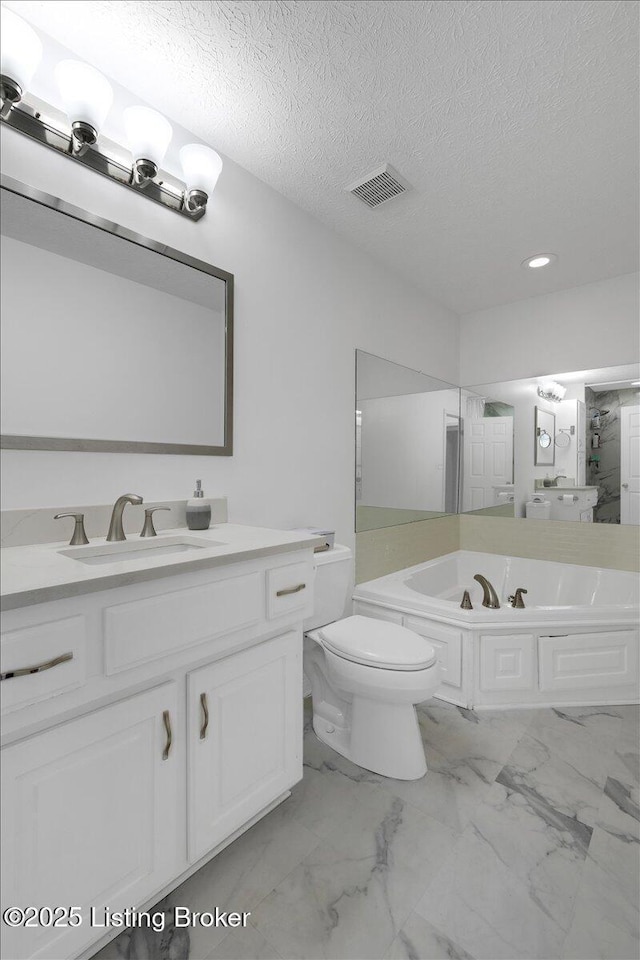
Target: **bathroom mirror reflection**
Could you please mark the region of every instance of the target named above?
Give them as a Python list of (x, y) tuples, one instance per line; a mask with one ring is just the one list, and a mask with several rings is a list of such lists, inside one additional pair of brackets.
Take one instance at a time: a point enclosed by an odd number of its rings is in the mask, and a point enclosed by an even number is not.
[(460, 428), (458, 388), (454, 385), (357, 349), (356, 356), (356, 532), (439, 517), (458, 511), (458, 483)]
[(5, 177), (1, 191), (2, 265), (2, 445), (7, 448), (227, 455), (232, 453), (232, 332), (233, 276)]
[[(462, 387), (461, 406), (465, 436), (461, 469), (461, 510), (489, 515), (617, 524), (640, 524), (640, 364), (627, 364), (613, 367), (561, 373), (543, 377)], [(484, 440), (496, 412), (508, 412), (511, 419), (511, 462), (508, 442)], [(541, 430), (550, 438), (546, 448), (540, 444)]]

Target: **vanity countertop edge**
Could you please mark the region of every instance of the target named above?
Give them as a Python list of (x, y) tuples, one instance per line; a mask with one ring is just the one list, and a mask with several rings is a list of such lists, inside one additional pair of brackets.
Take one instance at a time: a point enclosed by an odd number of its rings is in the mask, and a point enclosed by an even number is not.
[[(158, 542), (167, 536), (188, 535), (199, 540), (225, 538), (224, 546), (213, 546), (193, 554), (115, 561), (96, 568), (87, 566), (61, 554), (68, 546), (67, 541), (4, 548), (0, 550), (1, 601), (4, 612), (64, 598), (75, 597), (123, 586), (222, 566), (247, 560), (319, 547), (325, 543), (323, 538), (298, 532), (225, 523), (215, 525), (205, 531), (190, 531), (185, 528), (176, 528), (158, 533)], [(92, 541), (93, 546), (104, 545), (104, 539)], [(131, 536), (127, 542), (136, 543), (140, 538)]]

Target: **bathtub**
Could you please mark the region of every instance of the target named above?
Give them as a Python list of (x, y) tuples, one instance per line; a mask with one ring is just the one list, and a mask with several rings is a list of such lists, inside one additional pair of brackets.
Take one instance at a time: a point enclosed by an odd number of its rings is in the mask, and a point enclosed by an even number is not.
[[(438, 651), (444, 681), (436, 696), (464, 706), (510, 706), (614, 704), (640, 702), (638, 670), (640, 578), (637, 573), (468, 551), (459, 551), (357, 586), (354, 592), (354, 613), (398, 622), (428, 638)], [(500, 601), (499, 610), (482, 607), (483, 588), (472, 578), (479, 572), (493, 584)], [(525, 588), (525, 609), (513, 609), (508, 599), (519, 586)], [(459, 606), (465, 589), (469, 591), (473, 608), (467, 611)]]

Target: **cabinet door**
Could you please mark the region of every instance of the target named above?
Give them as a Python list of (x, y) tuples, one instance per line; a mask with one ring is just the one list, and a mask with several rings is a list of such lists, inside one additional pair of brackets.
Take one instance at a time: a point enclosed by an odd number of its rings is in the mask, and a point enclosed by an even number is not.
[[(177, 873), (179, 853), (178, 840), (179, 822), (178, 788), (185, 760), (176, 748), (175, 720), (177, 707), (176, 683), (168, 683), (8, 747), (2, 753), (3, 906), (81, 907), (82, 925), (71, 928), (42, 926), (34, 929), (10, 929), (3, 925), (3, 955), (14, 960), (35, 957), (48, 959), (73, 957), (107, 931), (91, 923), (91, 907), (95, 910), (95, 921), (104, 923), (105, 908), (115, 911), (140, 904)], [(167, 756), (168, 724), (172, 725), (173, 742)]]
[(189, 835), (189, 859), (195, 861), (222, 841), (302, 777), (302, 699), (301, 636), (294, 631), (190, 673), (188, 677)]

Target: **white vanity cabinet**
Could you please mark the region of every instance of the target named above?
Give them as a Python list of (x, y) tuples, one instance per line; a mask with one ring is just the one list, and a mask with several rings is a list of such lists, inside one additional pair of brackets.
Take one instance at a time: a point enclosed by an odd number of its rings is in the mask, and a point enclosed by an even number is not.
[(196, 861), (302, 777), (301, 731), (302, 717), (302, 661), (299, 634), (290, 632), (252, 649), (189, 673), (187, 680), (189, 720), (188, 725), (189, 787), (188, 794), (189, 860)]
[(2, 907), (81, 907), (83, 924), (78, 927), (40, 925), (24, 929), (3, 928), (3, 955), (8, 958), (73, 956), (101, 932), (90, 926), (92, 907), (101, 918), (106, 904), (116, 911), (144, 900), (150, 890), (160, 888), (170, 880), (180, 861), (180, 794), (184, 764), (184, 746), (172, 735), (178, 714), (177, 683), (169, 682), (5, 748), (2, 755)]
[[(64, 960), (89, 955), (107, 933), (119, 931), (91, 925), (91, 909), (99, 922), (105, 911), (148, 908), (285, 796), (302, 775), (302, 623), (313, 605), (313, 558), (311, 548), (283, 553), (29, 606), (5, 613), (2, 641), (2, 690), (12, 694), (3, 705), (2, 794), (2, 907), (79, 907), (83, 923), (76, 927), (2, 928), (4, 957)], [(56, 662), (42, 673), (20, 675), (21, 668)]]

